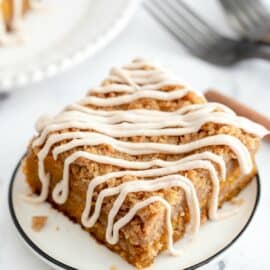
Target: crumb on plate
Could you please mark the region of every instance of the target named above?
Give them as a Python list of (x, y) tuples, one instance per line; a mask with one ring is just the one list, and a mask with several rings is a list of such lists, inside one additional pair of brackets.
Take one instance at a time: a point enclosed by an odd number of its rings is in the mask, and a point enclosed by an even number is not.
[(48, 218), (47, 216), (33, 216), (32, 219), (32, 229), (37, 232), (41, 231), (43, 229), (47, 222)]
[(244, 201), (244, 199), (242, 198), (234, 198), (231, 200), (231, 204), (238, 206), (239, 206), (243, 205)]

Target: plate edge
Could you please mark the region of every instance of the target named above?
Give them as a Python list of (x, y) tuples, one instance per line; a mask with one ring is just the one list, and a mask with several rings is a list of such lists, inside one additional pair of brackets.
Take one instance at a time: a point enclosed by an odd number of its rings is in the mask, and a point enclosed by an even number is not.
[[(14, 181), (15, 181), (15, 177), (21, 165), (26, 154), (24, 154), (16, 166), (12, 174), (8, 189), (8, 206), (12, 221), (17, 231), (21, 237), (25, 242), (30, 249), (40, 257), (44, 260), (44, 259), (58, 267), (60, 267), (65, 270), (79, 270), (63, 263), (52, 257), (43, 251), (34, 243), (31, 240), (24, 231), (20, 225), (14, 210), (12, 197)], [(250, 215), (246, 223), (238, 234), (223, 248), (219, 250), (219, 251), (208, 258), (192, 266), (182, 269), (178, 270), (194, 270), (206, 265), (215, 259), (220, 255), (226, 251), (241, 237), (248, 227), (253, 219), (258, 207), (260, 201), (261, 193), (261, 183), (260, 177), (258, 171), (255, 177), (256, 177), (257, 192), (255, 201), (254, 206)]]
[[(27, 70), (22, 72), (16, 73), (10, 76), (0, 78), (0, 93), (9, 93), (14, 88), (18, 88), (30, 84), (41, 81), (45, 79), (53, 77), (66, 71), (76, 66), (92, 56), (105, 47), (122, 32), (124, 28), (128, 23), (132, 16), (136, 11), (138, 7), (143, 0), (132, 0), (122, 11), (120, 16), (114, 20), (111, 27), (108, 28), (97, 37), (94, 45), (91, 43), (86, 43), (88, 44), (71, 52), (71, 53), (65, 56), (65, 55), (59, 60), (53, 61), (49, 64), (43, 66), (39, 66), (33, 70)], [(51, 70), (55, 70), (52, 74)]]
[(40, 257), (44, 260), (44, 259), (56, 266), (66, 270), (79, 270), (75, 268), (65, 264), (52, 257), (39, 248), (27, 235), (22, 228), (18, 220), (14, 210), (12, 196), (13, 192), (13, 188), (15, 180), (15, 178), (19, 168), (21, 167), (23, 160), (26, 155), (23, 155), (23, 156), (18, 163), (13, 173), (12, 174), (8, 190), (8, 206), (12, 221), (20, 237), (25, 241), (26, 245)]

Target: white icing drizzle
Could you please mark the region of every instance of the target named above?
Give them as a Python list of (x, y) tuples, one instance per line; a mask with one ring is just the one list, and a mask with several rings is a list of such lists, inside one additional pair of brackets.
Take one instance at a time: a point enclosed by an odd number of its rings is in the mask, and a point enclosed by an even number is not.
[(61, 145), (53, 150), (54, 153), (67, 151), (80, 146), (94, 146), (98, 145), (105, 144), (112, 146), (115, 150), (132, 155), (142, 155), (159, 153), (174, 154), (184, 154), (204, 147), (216, 145), (225, 145), (231, 148), (231, 149), (235, 154), (239, 162), (240, 167), (243, 173), (250, 173), (252, 166), (252, 162), (248, 151), (246, 147), (242, 144), (240, 140), (236, 138), (229, 135), (221, 134), (203, 138), (196, 141), (178, 145), (161, 143), (136, 143), (117, 140), (107, 136), (98, 133), (92, 132), (86, 132), (81, 134), (84, 138), (80, 139), (76, 139), (76, 135), (72, 141), (71, 141)]
[(180, 89), (182, 90), (177, 90), (169, 92), (160, 91), (156, 90), (146, 90), (138, 91), (132, 94), (108, 98), (101, 98), (93, 96), (88, 96), (79, 102), (79, 104), (86, 105), (93, 105), (105, 107), (108, 106), (115, 106), (130, 103), (139, 99), (144, 98), (148, 98), (160, 100), (173, 100), (180, 99), (188, 94), (191, 91), (188, 89)]
[(172, 136), (179, 136), (196, 132), (205, 124), (211, 122), (219, 124), (224, 124), (233, 125), (243, 129), (247, 132), (252, 133), (258, 136), (263, 137), (267, 132), (265, 128), (253, 122), (242, 117), (233, 116), (223, 112), (214, 112), (202, 114), (200, 111), (188, 113), (182, 116), (175, 114), (168, 115), (168, 114), (156, 116), (146, 114), (148, 113), (138, 115), (137, 113), (123, 113), (116, 114), (110, 117), (106, 117), (94, 115), (90, 115), (82, 112), (74, 111), (67, 111), (54, 118), (43, 132), (41, 138), (46, 138), (49, 132), (59, 130), (66, 128), (78, 127), (84, 125), (84, 129), (92, 129), (112, 137), (152, 136), (161, 136), (165, 135)]
[[(213, 219), (217, 217), (217, 200), (216, 195), (219, 191), (219, 180), (214, 168), (212, 164), (208, 161), (204, 161), (194, 160), (196, 162), (185, 162), (174, 165), (156, 169), (144, 170), (123, 171), (119, 172), (109, 173), (103, 176), (98, 177), (94, 178), (89, 185), (87, 193), (86, 206), (82, 215), (82, 223), (87, 227), (92, 227), (96, 222), (99, 216), (103, 200), (105, 196), (109, 196), (117, 194), (122, 188), (129, 192), (134, 192), (146, 190), (147, 185), (155, 184), (158, 180), (144, 180), (148, 177), (166, 176), (166, 180), (164, 183), (164, 185), (168, 184), (171, 175), (180, 171), (184, 170), (188, 170), (196, 168), (200, 168), (207, 169), (210, 173), (212, 179), (213, 185), (213, 194), (212, 198), (211, 209), (209, 209), (209, 213)], [(93, 193), (96, 187), (110, 179), (115, 178), (122, 177), (126, 175), (141, 177), (145, 178), (143, 180), (127, 182), (115, 188), (111, 188), (105, 189), (101, 192), (100, 192), (96, 201), (94, 213), (89, 217), (90, 208), (92, 201)], [(55, 189), (54, 198), (58, 202), (62, 199), (58, 192), (63, 186), (61, 182)], [(188, 180), (189, 186), (193, 186), (191, 181)], [(158, 188), (154, 190), (161, 189)], [(181, 175), (182, 179), (184, 179)], [(107, 220), (111, 221), (110, 219)]]
[[(88, 96), (76, 104), (71, 105), (55, 117), (44, 117), (39, 120), (36, 126), (39, 135), (33, 142), (32, 146), (41, 148), (38, 154), (38, 173), (42, 186), (40, 195), (26, 199), (32, 202), (41, 202), (47, 199), (49, 190), (50, 177), (45, 168), (45, 160), (51, 151), (55, 161), (62, 154), (70, 151), (64, 162), (62, 180), (57, 183), (52, 193), (53, 200), (59, 204), (65, 203), (68, 198), (69, 190), (70, 166), (80, 158), (93, 162), (111, 165), (126, 169), (94, 177), (89, 183), (86, 194), (86, 203), (81, 217), (82, 223), (85, 227), (92, 227), (98, 221), (104, 199), (108, 196), (117, 196), (109, 213), (106, 231), (106, 241), (113, 245), (119, 241), (119, 230), (131, 221), (139, 210), (153, 203), (159, 202), (165, 207), (168, 238), (168, 249), (174, 255), (179, 254), (180, 250), (175, 250), (173, 246), (173, 230), (171, 222), (171, 206), (165, 199), (159, 196), (152, 196), (145, 200), (137, 203), (122, 217), (115, 222), (115, 218), (129, 193), (138, 191), (151, 192), (172, 187), (179, 187), (183, 189), (190, 214), (190, 223), (187, 235), (197, 234), (200, 224), (200, 206), (192, 181), (179, 173), (183, 171), (201, 169), (208, 171), (212, 185), (212, 190), (208, 212), (209, 218), (215, 220), (226, 216), (231, 213), (223, 213), (218, 211), (218, 204), (220, 185), (220, 180), (226, 179), (226, 165), (223, 157), (211, 152), (208, 147), (221, 145), (229, 147), (236, 157), (243, 175), (251, 172), (253, 165), (249, 151), (239, 139), (230, 135), (221, 134), (205, 137), (182, 144), (171, 144), (148, 142), (136, 142), (124, 141), (119, 139), (136, 136), (177, 136), (186, 135), (199, 131), (203, 125), (210, 122), (219, 124), (232, 125), (257, 136), (262, 137), (268, 133), (265, 128), (245, 118), (236, 116), (234, 112), (225, 106), (217, 103), (196, 104), (185, 106), (173, 112), (167, 112), (143, 109), (123, 110), (96, 110), (82, 105), (93, 105), (103, 107), (111, 107), (130, 103), (142, 98), (147, 98), (164, 101), (181, 99), (193, 91), (174, 80), (162, 69), (148, 68), (152, 64), (142, 59), (138, 59), (122, 68), (113, 68), (106, 81), (111, 83), (92, 89), (93, 93), (105, 93), (116, 92), (122, 95), (104, 98), (93, 96)], [(177, 160), (167, 160), (156, 159), (148, 161), (126, 160), (122, 158), (94, 154), (84, 149), (88, 146), (96, 146), (105, 144), (110, 146), (115, 150), (132, 156), (163, 153), (170, 154), (185, 154), (202, 149), (199, 153), (194, 153)], [(92, 213), (93, 195), (97, 186), (114, 178), (118, 178), (131, 175), (136, 179), (119, 185), (101, 190), (97, 196)], [(168, 86), (173, 86), (175, 90), (167, 92), (162, 90)]]
[[(115, 84), (111, 84), (101, 87), (92, 88), (90, 92), (91, 93), (101, 93), (120, 92), (133, 93), (138, 89), (131, 86), (123, 84), (117, 84), (113, 83)], [(160, 89), (166, 86), (173, 86), (177, 85), (177, 81), (172, 80), (168, 80), (157, 84), (150, 84), (146, 86), (143, 86), (139, 89), (141, 90), (145, 90), (149, 89), (156, 90)]]
[[(108, 235), (107, 237), (111, 243), (117, 243), (117, 242), (119, 238), (119, 230), (132, 220), (138, 211), (143, 208), (155, 202), (159, 202), (163, 204), (163, 205), (166, 209), (166, 221), (168, 237), (168, 249), (171, 254), (175, 256), (181, 255), (181, 250), (176, 250), (173, 246), (173, 230), (171, 220), (171, 207), (169, 203), (164, 199), (158, 196), (153, 196), (145, 200), (134, 205), (128, 212), (125, 216), (121, 218), (114, 224), (113, 231), (113, 236)], [(194, 234), (198, 232), (194, 231)], [(109, 229), (107, 229), (106, 234), (108, 230)], [(196, 220), (199, 220), (199, 216), (198, 219)]]
[[(23, 10), (24, 2), (26, 0), (12, 0), (12, 16), (10, 21), (7, 26), (4, 20), (4, 18), (3, 11), (1, 7), (3, 0), (0, 0), (0, 45), (4, 45), (17, 44), (21, 39), (20, 32), (22, 25)], [(35, 8), (37, 4), (35, 0), (28, 0), (30, 8)], [(7, 29), (7, 28), (9, 27), (11, 31), (9, 33)]]
[(135, 109), (126, 111), (120, 110), (107, 111), (101, 110), (96, 110), (74, 103), (76, 104), (67, 105), (66, 110), (74, 110), (87, 113), (91, 115), (97, 115), (101, 116), (108, 117), (116, 115), (123, 113), (127, 114), (131, 113), (135, 113), (138, 115), (142, 115), (140, 114), (146, 115), (146, 114), (150, 115), (159, 116), (161, 115), (166, 116), (179, 115), (183, 115), (191, 111), (197, 111), (197, 113), (200, 109), (200, 113), (204, 113), (211, 112), (217, 110), (221, 110), (229, 114), (234, 115), (236, 114), (229, 108), (222, 104), (213, 102), (209, 103), (203, 104), (194, 104), (186, 106), (183, 107), (175, 111), (171, 112), (166, 112), (153, 110), (139, 109)]
[(119, 194), (112, 207), (109, 213), (108, 218), (108, 224), (106, 232), (106, 238), (110, 244), (116, 244), (119, 239), (118, 233), (119, 229), (119, 225), (117, 224), (113, 225), (114, 219), (126, 197), (129, 192), (148, 191), (154, 191), (165, 188), (172, 187), (181, 187), (185, 192), (187, 198), (187, 202), (191, 217), (190, 224), (190, 231), (195, 234), (198, 230), (200, 225), (200, 217), (199, 204), (195, 189), (191, 182), (183, 176), (179, 175), (171, 175), (167, 176), (148, 181), (134, 181), (122, 184), (116, 187), (103, 190), (99, 195), (97, 199), (98, 206), (100, 201), (106, 196), (110, 196), (110, 194)]

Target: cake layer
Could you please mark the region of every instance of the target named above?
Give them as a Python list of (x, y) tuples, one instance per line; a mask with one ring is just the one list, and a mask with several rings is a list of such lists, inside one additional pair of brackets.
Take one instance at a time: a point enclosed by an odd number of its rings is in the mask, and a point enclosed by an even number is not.
[(170, 77), (166, 72), (146, 61), (138, 59), (120, 69), (114, 68), (100, 87), (95, 88), (82, 100), (75, 104), (69, 106), (62, 112), (54, 117), (41, 117), (36, 126), (38, 134), (30, 144), (24, 167), (27, 181), (32, 189), (38, 196), (27, 198), (32, 202), (38, 203), (47, 200), (57, 209), (79, 224), (94, 237), (138, 268), (149, 266), (161, 251), (167, 249), (173, 255), (177, 255), (181, 252), (174, 248), (173, 242), (185, 236), (195, 235), (201, 223), (209, 219), (216, 220), (231, 214), (217, 209), (225, 201), (229, 200), (248, 184), (256, 173), (254, 156), (259, 146), (259, 140), (267, 131), (262, 127), (246, 119), (237, 116), (229, 109), (221, 104), (209, 103), (199, 94)]

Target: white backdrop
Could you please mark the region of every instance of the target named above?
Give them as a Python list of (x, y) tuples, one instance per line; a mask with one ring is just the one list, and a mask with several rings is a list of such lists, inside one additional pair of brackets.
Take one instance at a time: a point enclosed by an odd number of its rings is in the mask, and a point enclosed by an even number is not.
[[(209, 87), (214, 87), (250, 105), (269, 116), (270, 116), (270, 94), (269, 85), (270, 63), (259, 60), (254, 60), (241, 63), (231, 69), (222, 69), (203, 62), (190, 56), (178, 42), (152, 19), (141, 7), (122, 34), (102, 51), (81, 65), (61, 75), (43, 82), (21, 89), (16, 89), (8, 99), (0, 103), (0, 220), (0, 269), (6, 270), (11, 269), (29, 270), (33, 269), (46, 270), (50, 268), (36, 258), (24, 245), (17, 236), (10, 219), (7, 208), (7, 186), (13, 170), (16, 164), (25, 151), (29, 140), (34, 132), (33, 126), (36, 119), (42, 113), (55, 113), (65, 105), (81, 97), (90, 87), (98, 84), (106, 74), (112, 65), (120, 65), (129, 61), (133, 58), (139, 56), (153, 58), (162, 63), (190, 84), (195, 88), (202, 91)], [(224, 269), (235, 270), (252, 270), (256, 269), (265, 270), (270, 269), (270, 261), (266, 253), (269, 249), (270, 207), (270, 183), (269, 179), (270, 149), (270, 144), (264, 143), (258, 157), (258, 164), (262, 182), (262, 195), (260, 204), (254, 220), (246, 232), (232, 248), (219, 260), (208, 265), (201, 269), (220, 270)], [(200, 0), (192, 3), (197, 10), (224, 33), (231, 34), (230, 29), (226, 26), (224, 17), (213, 0), (204, 1)]]

